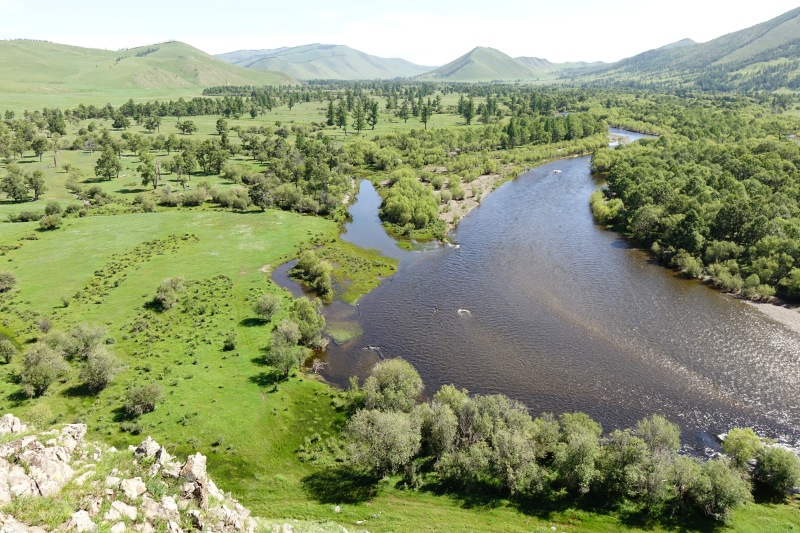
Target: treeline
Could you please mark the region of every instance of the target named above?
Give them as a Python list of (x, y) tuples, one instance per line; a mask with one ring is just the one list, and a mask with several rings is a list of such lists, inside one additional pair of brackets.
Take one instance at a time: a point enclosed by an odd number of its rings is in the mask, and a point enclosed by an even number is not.
[(708, 277), (718, 287), (756, 299), (769, 297), (777, 293), (793, 298), (800, 297), (800, 173), (800, 145), (785, 136), (790, 124), (748, 115), (747, 107), (734, 103), (718, 103), (717, 108), (697, 107), (690, 102), (679, 112), (671, 113), (678, 105), (668, 100), (660, 112), (671, 115), (673, 134), (609, 150), (598, 150), (593, 160), (593, 170), (606, 176), (608, 185), (604, 199), (596, 194), (592, 201), (593, 211), (601, 222), (616, 225), (653, 251), (662, 260), (680, 268), (690, 277)]
[[(401, 472), (407, 486), (474, 492), (518, 499), (549, 498), (593, 499), (609, 507), (634, 506), (638, 511), (657, 517), (679, 514), (699, 514), (726, 521), (733, 509), (752, 500), (754, 487), (781, 498), (785, 490), (800, 482), (800, 460), (788, 450), (764, 444), (751, 430), (732, 429), (723, 449), (728, 456), (706, 461), (679, 454), (680, 428), (659, 415), (640, 420), (634, 427), (604, 433), (600, 425), (584, 413), (546, 414), (534, 419), (524, 405), (499, 394), (471, 395), (450, 385), (443, 386), (428, 402), (417, 404), (423, 383), (413, 367), (401, 359), (381, 361), (359, 389), (354, 382), (350, 392), (352, 414), (344, 430), (345, 442), (333, 461), (380, 477)], [(314, 454), (314, 443), (309, 440), (300, 452), (302, 457), (330, 463), (330, 459)], [(325, 449), (337, 449), (328, 442)]]

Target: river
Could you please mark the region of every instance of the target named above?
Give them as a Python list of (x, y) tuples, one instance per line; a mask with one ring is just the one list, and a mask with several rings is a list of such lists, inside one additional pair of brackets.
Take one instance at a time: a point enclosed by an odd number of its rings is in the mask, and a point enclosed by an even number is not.
[[(600, 184), (590, 175), (590, 157), (579, 157), (555, 162), (525, 173), (494, 191), (460, 223), (455, 234), (456, 247), (443, 246), (421, 252), (404, 252), (377, 234), (382, 251), (401, 259), (398, 273), (359, 301), (357, 309), (339, 303), (329, 310), (329, 320), (358, 320), (364, 336), (327, 348), (327, 379), (343, 385), (352, 373), (364, 377), (379, 358), (404, 357), (418, 369), (430, 394), (448, 382), (474, 393), (502, 393), (526, 403), (534, 415), (545, 412), (585, 411), (608, 429), (630, 426), (643, 417), (657, 412), (682, 426), (685, 441), (698, 447), (714, 444), (713, 436), (736, 426), (751, 426), (762, 434), (796, 444), (800, 419), (800, 337), (744, 303), (666, 270), (616, 234), (595, 225), (588, 207), (589, 196)], [(342, 237), (370, 247), (369, 234), (352, 228), (376, 214), (380, 199), (366, 182), (355, 205), (354, 220)]]

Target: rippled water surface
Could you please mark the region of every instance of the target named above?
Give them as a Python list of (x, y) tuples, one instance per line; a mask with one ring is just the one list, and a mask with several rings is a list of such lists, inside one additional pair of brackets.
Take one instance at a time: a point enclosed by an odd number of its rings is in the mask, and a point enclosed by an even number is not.
[(526, 173), (484, 198), (482, 205), (462, 221), (455, 236), (459, 245), (418, 253), (401, 253), (401, 270), (360, 302), (347, 318), (359, 320), (365, 335), (349, 343), (328, 348), (328, 379), (343, 384), (351, 374), (365, 375), (379, 357), (403, 357), (416, 365), (430, 393), (449, 382), (477, 393), (501, 392), (526, 403), (534, 413), (584, 410), (608, 428), (626, 426), (649, 414), (659, 413), (682, 425), (686, 437), (698, 445), (735, 424), (755, 427), (765, 434), (794, 442), (800, 435), (797, 428), (800, 417), (800, 337), (741, 302), (684, 279), (651, 262), (647, 255), (592, 222), (587, 198), (598, 185), (589, 174), (589, 158), (574, 158), (553, 163)]

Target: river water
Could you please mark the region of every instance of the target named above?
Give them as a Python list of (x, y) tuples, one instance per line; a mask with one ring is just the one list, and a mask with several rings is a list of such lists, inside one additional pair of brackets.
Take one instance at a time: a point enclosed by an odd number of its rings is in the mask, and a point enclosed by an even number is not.
[[(327, 379), (344, 385), (350, 375), (366, 376), (377, 359), (403, 356), (418, 369), (430, 394), (449, 382), (475, 393), (502, 393), (528, 404), (533, 415), (545, 412), (585, 411), (608, 429), (631, 426), (638, 419), (657, 412), (682, 426), (685, 441), (699, 447), (713, 443), (713, 436), (735, 426), (750, 426), (765, 435), (795, 444), (800, 436), (800, 337), (746, 304), (660, 267), (617, 235), (594, 224), (587, 198), (600, 184), (591, 177), (589, 157), (562, 160), (527, 172), (488, 195), (479, 207), (462, 220), (454, 236), (459, 246), (444, 246), (421, 252), (406, 252), (396, 247), (375, 223), (380, 198), (366, 182), (353, 209), (354, 219), (342, 237), (364, 246), (372, 246), (401, 259), (399, 272), (361, 300), (356, 308), (340, 304), (330, 307), (329, 320), (357, 320), (365, 334), (345, 344), (327, 348)], [(374, 240), (364, 229), (371, 224)]]

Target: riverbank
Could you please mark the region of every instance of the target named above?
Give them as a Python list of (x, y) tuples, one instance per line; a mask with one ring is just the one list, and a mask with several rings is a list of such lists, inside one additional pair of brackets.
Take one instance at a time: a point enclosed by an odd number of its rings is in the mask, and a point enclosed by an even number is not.
[(779, 323), (800, 336), (800, 306), (790, 304), (781, 301), (771, 302), (756, 302), (745, 300), (743, 301), (774, 321)]

